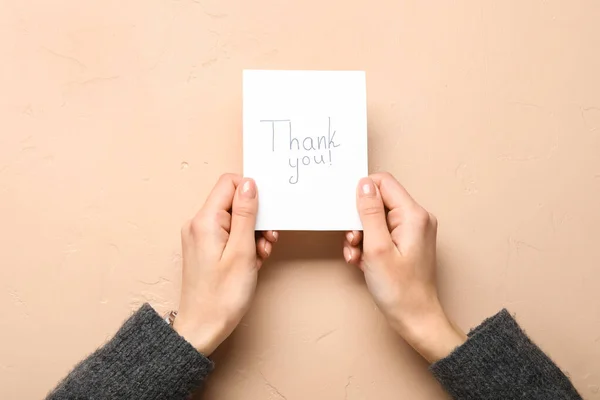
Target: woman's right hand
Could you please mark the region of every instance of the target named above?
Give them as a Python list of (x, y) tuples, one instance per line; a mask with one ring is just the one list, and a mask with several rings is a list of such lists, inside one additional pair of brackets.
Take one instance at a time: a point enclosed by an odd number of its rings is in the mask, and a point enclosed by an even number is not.
[(356, 231), (348, 232), (344, 247), (344, 256), (347, 262), (358, 265), (364, 273), (368, 288), (378, 306), (394, 329), (417, 351), (431, 363), (449, 355), (454, 349), (466, 341), (466, 335), (452, 324), (446, 316), (438, 298), (436, 284), (436, 246), (437, 224), (436, 218), (415, 202), (408, 193), (390, 173), (379, 173), (360, 180), (357, 190), (357, 206), (363, 226), (363, 232)]
[(277, 232), (270, 231), (255, 233), (256, 216), (258, 209), (258, 194), (254, 180), (231, 174), (224, 174), (219, 180), (211, 192), (202, 208), (182, 229), (182, 251), (183, 257), (182, 288), (179, 312), (172, 327), (205, 356), (209, 356), (233, 331), (249, 308), (256, 287), (258, 270), (271, 253), (278, 236)]

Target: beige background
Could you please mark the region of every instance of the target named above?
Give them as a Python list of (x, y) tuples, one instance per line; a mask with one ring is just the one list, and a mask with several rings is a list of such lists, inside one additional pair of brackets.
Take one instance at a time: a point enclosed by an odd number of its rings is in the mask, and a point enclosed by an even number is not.
[[(126, 317), (146, 300), (161, 312), (176, 307), (180, 278), (179, 226), (196, 211), (219, 174), (226, 171), (241, 172), (241, 69), (246, 68), (293, 69), (363, 69), (367, 71), (370, 171), (391, 170), (440, 221), (440, 284), (443, 301), (450, 315), (466, 330), (506, 305), (532, 337), (564, 368), (586, 399), (600, 398), (600, 123), (600, 4), (595, 1), (458, 1), (94, 0), (0, 0), (0, 313), (0, 398), (40, 399), (75, 363), (110, 337)], [(390, 331), (372, 302), (359, 273), (341, 260), (341, 234), (286, 233), (262, 274), (253, 308), (235, 335), (216, 355), (218, 365), (203, 399), (440, 399), (443, 393), (417, 355)]]

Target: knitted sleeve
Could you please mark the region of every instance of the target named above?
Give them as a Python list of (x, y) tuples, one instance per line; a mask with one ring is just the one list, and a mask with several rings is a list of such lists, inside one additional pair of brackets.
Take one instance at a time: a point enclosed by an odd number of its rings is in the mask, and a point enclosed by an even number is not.
[(433, 364), (430, 368), (434, 375), (450, 395), (455, 399), (526, 399), (538, 400), (546, 399), (561, 400), (582, 399), (569, 380), (561, 371), (526, 335), (507, 311), (502, 310), (469, 333), (467, 341), (447, 357)]
[(183, 399), (202, 383), (213, 367), (213, 363), (197, 351), (184, 339), (175, 332), (149, 305), (145, 303), (133, 316), (129, 318), (110, 341), (79, 364), (74, 369), (48, 396), (47, 400), (82, 399)]

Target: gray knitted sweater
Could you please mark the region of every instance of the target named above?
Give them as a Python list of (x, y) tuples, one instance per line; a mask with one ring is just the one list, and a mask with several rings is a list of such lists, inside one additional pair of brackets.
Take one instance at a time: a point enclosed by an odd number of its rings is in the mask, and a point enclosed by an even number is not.
[[(147, 303), (125, 322), (114, 338), (83, 361), (71, 372), (47, 398), (51, 400), (76, 399), (184, 399), (205, 380), (213, 368), (213, 363), (198, 352), (172, 329)], [(432, 373), (454, 399), (581, 399), (569, 380), (551, 360), (527, 337), (507, 311), (503, 310), (469, 333), (469, 339), (446, 358), (437, 362), (430, 367)]]

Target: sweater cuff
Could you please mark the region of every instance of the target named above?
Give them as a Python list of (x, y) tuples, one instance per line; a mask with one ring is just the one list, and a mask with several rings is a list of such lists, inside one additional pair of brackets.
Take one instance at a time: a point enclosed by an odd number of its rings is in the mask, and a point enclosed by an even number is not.
[(525, 398), (537, 399), (546, 398), (580, 398), (568, 379), (552, 361), (531, 341), (505, 308), (499, 313), (488, 319), (468, 334), (468, 340), (445, 358), (433, 364), (430, 369), (436, 378), (453, 397), (459, 399), (484, 398), (488, 399)]
[(213, 362), (201, 354), (188, 342), (176, 332), (156, 313), (150, 305), (145, 304), (128, 319), (111, 340), (79, 364), (59, 385), (47, 398), (52, 399), (133, 398), (140, 399), (183, 399), (201, 384), (214, 367)]
[[(160, 387), (165, 391), (164, 396), (169, 398), (187, 395), (201, 385), (208, 375), (214, 368), (213, 362), (199, 352), (187, 341), (174, 330), (147, 302), (125, 323), (115, 336), (113, 340), (105, 346), (105, 351), (112, 352), (119, 358), (136, 360), (137, 370), (129, 372), (116, 369), (126, 379), (132, 378), (141, 385), (154, 387), (158, 392)], [(159, 392), (153, 394), (159, 396)]]

